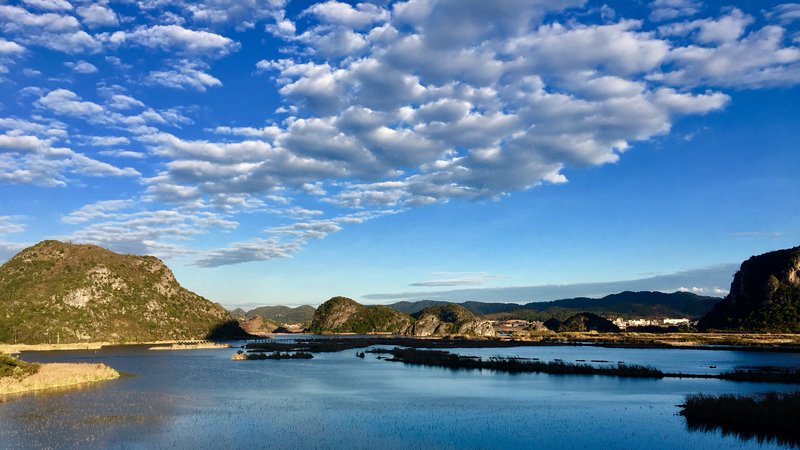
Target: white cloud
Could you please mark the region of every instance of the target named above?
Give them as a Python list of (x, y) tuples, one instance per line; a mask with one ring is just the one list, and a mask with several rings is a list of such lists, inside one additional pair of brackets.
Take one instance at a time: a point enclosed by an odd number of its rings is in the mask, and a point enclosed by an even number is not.
[(78, 21), (72, 16), (53, 13), (36, 14), (32, 13), (21, 7), (6, 5), (0, 5), (0, 17), (5, 18), (7, 22), (2, 27), (8, 32), (14, 32), (22, 30), (26, 28), (34, 28), (50, 32), (58, 32), (73, 31), (80, 28)]
[(54, 11), (69, 11), (73, 9), (72, 5), (68, 1), (64, 0), (22, 0), (27, 5), (41, 10)]
[(7, 234), (15, 233), (19, 233), (25, 231), (26, 227), (21, 221), (24, 220), (24, 217), (16, 216), (0, 216), (0, 235)]
[(800, 20), (800, 3), (786, 3), (775, 6), (771, 11), (767, 13), (767, 18), (776, 19), (783, 24), (788, 24), (798, 20)]
[(141, 254), (152, 254), (162, 257), (171, 257), (192, 252), (178, 244), (216, 229), (231, 230), (237, 227), (238, 223), (214, 212), (179, 209), (165, 210), (136, 210), (137, 202), (126, 200), (99, 201), (85, 206), (61, 218), (64, 222), (82, 227), (64, 238), (74, 241), (93, 243), (121, 252)]
[(354, 7), (346, 3), (342, 3), (334, 0), (330, 0), (323, 3), (317, 3), (305, 10), (305, 14), (314, 15), (319, 21), (333, 24), (344, 25), (351, 28), (359, 29), (376, 23), (388, 20), (389, 16), (389, 11), (379, 6), (369, 3), (359, 3)]
[(17, 134), (26, 134), (36, 136), (43, 139), (60, 138), (65, 138), (69, 135), (66, 130), (66, 125), (61, 122), (54, 120), (46, 120), (38, 119), (42, 122), (36, 122), (13, 118), (0, 118), (0, 129), (5, 129)]
[(201, 0), (188, 2), (178, 2), (181, 8), (190, 13), (193, 20), (214, 25), (220, 25), (234, 23), (239, 30), (253, 27), (256, 22), (264, 19), (280, 17), (283, 13), (283, 8), (287, 2), (283, 0)]
[(0, 38), (0, 54), (5, 56), (10, 55), (16, 55), (21, 54), (25, 52), (25, 48), (16, 43), (17, 42), (10, 41)]
[(800, 82), (800, 47), (783, 47), (785, 30), (776, 26), (766, 26), (747, 35), (738, 40), (726, 42), (715, 47), (704, 47), (693, 45), (672, 49), (669, 59), (674, 63), (673, 70), (652, 78), (678, 86), (725, 86), (749, 88), (768, 86), (794, 85)]
[(76, 10), (78, 14), (82, 18), (82, 22), (87, 26), (91, 28), (116, 26), (118, 23), (117, 15), (111, 8), (98, 4), (92, 4), (90, 5), (78, 7)]
[(101, 146), (105, 147), (130, 144), (130, 140), (128, 138), (120, 136), (93, 136), (90, 140), (91, 145), (96, 146)]
[[(147, 128), (148, 123), (160, 125), (168, 124), (172, 126), (191, 123), (191, 120), (183, 116), (176, 109), (170, 109), (158, 111), (147, 108), (135, 115), (126, 115), (109, 110), (97, 103), (84, 100), (74, 92), (63, 88), (51, 91), (37, 100), (34, 105), (39, 109), (51, 111), (57, 114), (84, 120), (91, 124), (113, 125), (125, 128), (134, 133), (152, 133), (151, 129)], [(123, 102), (130, 103), (130, 99), (117, 99)], [(112, 106), (114, 101), (112, 95)]]
[(86, 205), (77, 210), (72, 212), (61, 218), (62, 223), (77, 224), (94, 220), (101, 218), (108, 218), (116, 216), (118, 210), (129, 208), (135, 203), (131, 200), (105, 200)]
[(666, 25), (659, 27), (659, 34), (667, 36), (684, 36), (692, 34), (696, 42), (703, 44), (707, 44), (733, 42), (740, 38), (744, 33), (746, 28), (754, 22), (754, 17), (744, 14), (741, 10), (733, 8), (728, 14), (717, 19), (701, 19), (689, 22), (683, 22)]
[(696, 14), (699, 12), (702, 5), (700, 2), (692, 0), (655, 0), (650, 3), (651, 11), (649, 18), (651, 21), (658, 22)]
[(65, 89), (56, 89), (41, 97), (36, 103), (59, 114), (74, 117), (79, 117), (87, 119), (98, 119), (102, 117), (104, 112), (104, 108), (96, 103), (81, 100), (79, 96), (73, 92)]
[(144, 103), (130, 96), (126, 95), (118, 94), (113, 94), (108, 102), (108, 107), (119, 110), (126, 110), (139, 107), (145, 107)]
[[(237, 143), (204, 141), (161, 143), (151, 151), (177, 160), (167, 163), (167, 171), (150, 180), (150, 195), (195, 201), (207, 195), (268, 192), (284, 185), (296, 189), (322, 179), (327, 202), (350, 207), (421, 205), (453, 198), (492, 198), (541, 184), (566, 182), (562, 169), (613, 163), (635, 143), (668, 133), (677, 118), (719, 110), (730, 101), (724, 92), (693, 92), (671, 87), (676, 74), (662, 74), (663, 68), (685, 67), (671, 41), (653, 33), (640, 31), (641, 22), (625, 20), (605, 25), (538, 23), (547, 11), (563, 9), (567, 4), (524, 5), (515, 15), (507, 4), (459, 3), (455, 20), (471, 30), (443, 35), (430, 29), (432, 11), (456, 11), (457, 3), (420, 1), (394, 6), (395, 17), (385, 24), (363, 33), (350, 28), (366, 45), (360, 58), (319, 59), (320, 53), (304, 53), (302, 46), (294, 57), (257, 63), (257, 70), (277, 73), (275, 79), (292, 117), (265, 132), (247, 127), (219, 127), (211, 130), (218, 134), (263, 139), (265, 143), (245, 161), (234, 157)], [(509, 25), (501, 30), (469, 18), (477, 11)], [(713, 23), (697, 24), (710, 45), (721, 45)], [(343, 16), (330, 20), (332, 27), (361, 26)], [(746, 25), (749, 19), (732, 9), (727, 16)], [(349, 13), (358, 7), (325, 4)], [(294, 43), (312, 42), (293, 36), (285, 38)], [(246, 140), (238, 142), (244, 149), (255, 145)], [(315, 8), (305, 14), (316, 14), (324, 9)], [(332, 180), (344, 180), (331, 189)]]
[(273, 125), (260, 128), (250, 127), (238, 127), (218, 126), (208, 131), (218, 134), (249, 137), (269, 139), (270, 140), (275, 138), (283, 131), (278, 127)]
[(387, 214), (393, 214), (397, 211), (389, 210), (371, 213), (347, 215), (333, 218), (293, 223), (289, 225), (269, 228), (264, 231), (274, 237), (268, 238), (256, 238), (245, 241), (233, 243), (226, 247), (209, 251), (202, 254), (194, 261), (196, 265), (202, 267), (215, 267), (257, 261), (265, 261), (278, 258), (290, 258), (311, 240), (324, 238), (331, 234), (342, 230), (342, 224), (349, 223), (360, 223), (380, 217)]
[(143, 153), (134, 151), (112, 149), (114, 150), (103, 150), (98, 153), (102, 155), (116, 158), (122, 158), (143, 159), (147, 157), (147, 155)]
[(149, 74), (147, 79), (150, 83), (167, 87), (182, 89), (190, 88), (200, 92), (205, 92), (207, 88), (222, 86), (222, 81), (203, 71), (208, 70), (208, 66), (200, 62), (184, 60), (174, 64), (174, 70), (154, 71)]
[(97, 67), (90, 63), (81, 60), (76, 62), (65, 62), (64, 65), (72, 70), (77, 73), (82, 74), (92, 74), (98, 72)]
[(65, 174), (102, 177), (111, 176), (139, 176), (138, 172), (131, 168), (119, 168), (110, 164), (96, 160), (65, 147), (56, 147), (52, 145), (52, 140), (44, 140), (34, 136), (30, 136), (14, 134), (2, 134), (0, 138), (0, 183), (27, 184), (34, 184), (46, 186), (66, 186), (69, 181)]
[(42, 14), (34, 14), (23, 8), (7, 5), (0, 5), (0, 19), (5, 19), (0, 26), (6, 34), (16, 36), (15, 40), (24, 44), (40, 46), (71, 54), (100, 51), (102, 45), (92, 36), (80, 29), (80, 24), (74, 17), (51, 12)]
[(238, 49), (239, 44), (227, 37), (210, 32), (193, 30), (177, 25), (158, 25), (150, 27), (141, 26), (132, 31), (118, 31), (105, 35), (104, 39), (113, 45), (121, 45), (128, 44), (151, 48), (157, 48), (167, 51), (175, 51), (186, 54), (216, 57), (224, 56)]

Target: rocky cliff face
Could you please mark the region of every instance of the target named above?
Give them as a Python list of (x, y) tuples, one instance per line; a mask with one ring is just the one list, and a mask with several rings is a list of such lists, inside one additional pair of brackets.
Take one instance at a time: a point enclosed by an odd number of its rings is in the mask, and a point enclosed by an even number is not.
[(239, 324), (244, 331), (252, 335), (261, 336), (269, 335), (278, 331), (280, 326), (280, 324), (257, 315), (250, 318), (239, 318)]
[(735, 329), (740, 330), (800, 332), (800, 246), (794, 248), (779, 250), (752, 257), (742, 263), (740, 269), (734, 276), (729, 295), (715, 305), (711, 312), (702, 318), (698, 324), (700, 329)]
[(180, 286), (169, 268), (155, 257), (118, 254), (96, 246), (68, 244), (56, 241), (44, 241), (22, 251), (0, 267), (0, 341), (29, 343), (99, 341), (123, 342), (220, 337), (219, 333), (242, 332), (224, 308)]
[(432, 336), (465, 335), (491, 337), (495, 335), (495, 330), (488, 321), (479, 318), (462, 306), (457, 304), (444, 305), (428, 307), (412, 316), (418, 320), (411, 326), (408, 334), (416, 336)]
[(413, 317), (384, 306), (364, 306), (346, 297), (334, 297), (320, 306), (315, 313), (310, 329), (314, 332), (387, 333), (418, 336), (445, 336), (454, 334), (480, 336), (495, 336), (494, 330), (488, 321), (481, 320), (459, 305), (427, 308)]
[(311, 322), (310, 329), (316, 331), (333, 331), (341, 329), (353, 315), (362, 310), (364, 306), (349, 298), (338, 296), (340, 297), (334, 297), (324, 303), (316, 310)]

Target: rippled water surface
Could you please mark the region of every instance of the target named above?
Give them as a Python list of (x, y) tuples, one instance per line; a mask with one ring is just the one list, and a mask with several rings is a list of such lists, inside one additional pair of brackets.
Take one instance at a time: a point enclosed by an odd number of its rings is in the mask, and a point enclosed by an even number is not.
[[(746, 393), (793, 390), (796, 386), (695, 379), (636, 380), (602, 376), (558, 376), (542, 374), (506, 374), (483, 371), (459, 371), (411, 366), (379, 360), (369, 353), (365, 359), (355, 358), (355, 350), (317, 355), (311, 360), (230, 361), (235, 349), (151, 352), (142, 347), (117, 347), (94, 351), (27, 353), (22, 358), (33, 361), (101, 362), (133, 375), (79, 389), (5, 399), (0, 405), (0, 448), (283, 448), (495, 448), (654, 449), (781, 448), (713, 433), (688, 431), (676, 407), (687, 393)], [(460, 353), (486, 356), (507, 355), (573, 361), (578, 359), (647, 364), (669, 372), (706, 373), (749, 365), (800, 366), (799, 354), (555, 346), (454, 350)]]

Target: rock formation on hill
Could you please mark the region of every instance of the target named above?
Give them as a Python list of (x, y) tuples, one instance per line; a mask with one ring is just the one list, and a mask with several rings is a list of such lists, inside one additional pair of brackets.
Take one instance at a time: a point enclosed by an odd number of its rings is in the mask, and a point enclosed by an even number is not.
[(713, 329), (728, 330), (782, 332), (800, 332), (800, 246), (794, 248), (779, 250), (752, 257), (742, 263), (740, 269), (734, 276), (729, 295), (715, 305), (713, 309), (699, 321), (698, 328), (705, 330)]
[(218, 338), (244, 335), (243, 331), (224, 308), (180, 286), (170, 269), (156, 257), (118, 254), (97, 246), (69, 244), (57, 241), (44, 241), (20, 252), (0, 267), (0, 342), (39, 343), (64, 343), (88, 341), (132, 342), (162, 340)]
[(475, 335), (480, 336), (495, 336), (495, 331), (488, 321), (480, 319), (471, 312), (459, 304), (448, 304), (428, 307), (413, 315), (416, 321), (409, 330), (409, 334), (417, 336)]

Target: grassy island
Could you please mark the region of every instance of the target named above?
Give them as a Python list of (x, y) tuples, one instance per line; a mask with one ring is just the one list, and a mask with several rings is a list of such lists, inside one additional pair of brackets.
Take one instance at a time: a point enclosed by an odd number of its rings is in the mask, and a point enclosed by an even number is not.
[(446, 351), (409, 349), (396, 348), (390, 351), (392, 357), (388, 361), (398, 361), (408, 364), (441, 367), (456, 369), (486, 369), (500, 372), (517, 373), (538, 373), (572, 375), (607, 375), (623, 377), (644, 378), (664, 378), (664, 373), (657, 369), (649, 366), (635, 365), (629, 365), (620, 363), (609, 366), (595, 366), (583, 363), (572, 363), (560, 361), (554, 361), (546, 362), (537, 360), (509, 357), (491, 357), (485, 360), (479, 357), (458, 355)]
[(7, 355), (0, 355), (0, 395), (16, 394), (61, 387), (65, 387), (118, 378), (120, 373), (104, 364), (72, 363), (58, 363), (36, 364), (28, 363)]
[(306, 352), (287, 352), (283, 353), (279, 352), (267, 353), (244, 353), (243, 351), (239, 351), (231, 358), (234, 360), (271, 360), (294, 359), (313, 359), (313, 354)]

